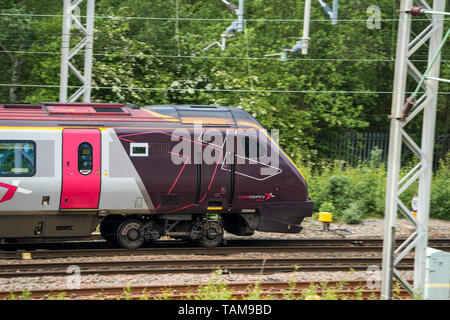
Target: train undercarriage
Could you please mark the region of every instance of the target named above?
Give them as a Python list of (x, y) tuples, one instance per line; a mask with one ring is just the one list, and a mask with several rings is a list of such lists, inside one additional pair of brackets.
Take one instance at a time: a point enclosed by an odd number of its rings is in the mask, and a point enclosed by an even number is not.
[(232, 214), (222, 217), (218, 215), (190, 214), (172, 214), (170, 215), (134, 216), (110, 215), (104, 218), (100, 225), (100, 232), (103, 238), (113, 245), (117, 245), (129, 249), (135, 249), (147, 242), (152, 242), (157, 240), (164, 236), (176, 239), (192, 242), (207, 248), (215, 247), (221, 244), (223, 239), (224, 230), (237, 235), (252, 235), (257, 225), (255, 215), (252, 217)]
[[(216, 247), (222, 243), (225, 231), (238, 236), (252, 236), (255, 230), (266, 232), (298, 233), (302, 229), (301, 224), (305, 215), (301, 212), (284, 212), (282, 207), (278, 207), (276, 220), (272, 211), (266, 212), (238, 213), (203, 213), (199, 214), (177, 213), (168, 214), (114, 213), (107, 214), (96, 212), (69, 212), (40, 215), (29, 214), (17, 215), (0, 215), (0, 243), (20, 242), (59, 241), (66, 239), (74, 240), (89, 237), (94, 231), (99, 229), (102, 237), (110, 244), (132, 250), (140, 247), (146, 243), (150, 243), (164, 237), (186, 241), (208, 248)], [(309, 202), (304, 205), (309, 206)]]
[(169, 214), (151, 215), (129, 214), (111, 214), (101, 218), (96, 214), (85, 214), (75, 216), (66, 214), (61, 216), (56, 215), (38, 216), (25, 215), (12, 217), (0, 216), (0, 232), (1, 236), (0, 243), (12, 243), (44, 241), (60, 241), (64, 238), (71, 239), (86, 238), (99, 227), (101, 235), (110, 245), (131, 249), (135, 249), (145, 244), (156, 241), (162, 237), (166, 237), (191, 242), (198, 245), (210, 248), (220, 245), (223, 239), (224, 231), (243, 236), (252, 235), (257, 226), (258, 219), (256, 214), (229, 214), (225, 215), (213, 214)]

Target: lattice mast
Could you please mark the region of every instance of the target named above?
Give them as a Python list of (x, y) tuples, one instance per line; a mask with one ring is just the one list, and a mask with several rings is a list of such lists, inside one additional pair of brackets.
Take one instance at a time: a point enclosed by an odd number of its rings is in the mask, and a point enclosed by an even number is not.
[[(82, 96), (85, 103), (90, 102), (91, 98), (91, 88), (92, 66), (93, 52), (94, 28), (95, 0), (64, 0), (64, 10), (62, 32), (62, 48), (61, 63), (60, 86), (60, 102), (74, 102)], [(68, 99), (68, 91), (70, 74), (74, 74), (81, 83), (81, 87), (77, 90)], [(71, 49), (71, 38), (72, 26), (80, 30), (84, 37)], [(72, 59), (84, 50), (84, 69), (81, 73), (74, 65)], [(82, 24), (80, 16), (77, 16), (77, 12), (80, 12), (80, 5), (86, 1), (86, 10), (85, 25)]]
[[(448, 31), (443, 40), (444, 20), (446, 0), (434, 0), (432, 8), (425, 0), (414, 0), (418, 7), (413, 6), (413, 0), (402, 0), (400, 10), (393, 94), (391, 116), (387, 185), (385, 209), (385, 220), (382, 281), (382, 299), (392, 299), (392, 281), (394, 276), (412, 295), (423, 295), (425, 283), (425, 271), (426, 249), (428, 241), (428, 230), (435, 126), (439, 84), (438, 81), (449, 81), (439, 78), (441, 58), (441, 51), (450, 33)], [(395, 242), (396, 221), (398, 212), (402, 213), (406, 218), (416, 229), (410, 237), (396, 249)], [(399, 272), (396, 267), (405, 256), (415, 248), (414, 286), (410, 285)], [(418, 194), (418, 209), (416, 218), (404, 203), (400, 199), (400, 195), (419, 179)], [(401, 179), (400, 177), (402, 142), (418, 157), (419, 163)], [(404, 128), (417, 116), (423, 111), (421, 147), (420, 148), (407, 133)], [(428, 42), (428, 65), (423, 75), (410, 59), (413, 54)], [(415, 14), (429, 19), (430, 23), (416, 38), (411, 41), (411, 23)], [(419, 84), (410, 97), (406, 98), (408, 74)], [(418, 99), (419, 91), (424, 92)]]

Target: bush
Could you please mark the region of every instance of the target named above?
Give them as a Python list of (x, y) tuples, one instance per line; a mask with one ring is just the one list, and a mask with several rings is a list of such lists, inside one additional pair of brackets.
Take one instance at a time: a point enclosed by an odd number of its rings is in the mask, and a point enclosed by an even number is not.
[(330, 202), (323, 202), (319, 209), (319, 212), (326, 212), (333, 213), (335, 212), (335, 208), (333, 204)]
[(359, 201), (369, 215), (374, 216), (384, 215), (385, 203), (386, 177), (386, 172), (384, 166), (376, 167), (375, 166), (367, 167), (360, 166), (360, 167), (353, 169), (351, 188), (350, 194), (352, 195), (348, 201)]
[(365, 215), (366, 211), (362, 203), (358, 202), (353, 202), (347, 209), (343, 211), (342, 217), (345, 223), (350, 224), (357, 224), (361, 223)]
[(430, 207), (430, 218), (443, 219), (450, 220), (450, 167), (447, 161), (447, 164), (441, 163), (440, 168), (433, 177), (432, 182), (431, 192)]
[[(372, 151), (371, 159), (367, 162), (360, 164), (356, 167), (346, 166), (341, 160), (330, 163), (323, 162), (316, 165), (307, 165), (300, 166), (307, 179), (309, 195), (314, 202), (315, 211), (332, 212), (336, 220), (343, 220), (344, 210), (349, 209), (350, 204), (357, 202), (360, 207), (359, 211), (364, 212), (364, 218), (373, 217), (380, 218), (384, 217), (387, 174), (386, 166), (379, 163), (381, 155), (379, 150)], [(445, 162), (441, 162), (439, 170), (434, 173), (432, 181), (430, 211), (430, 218), (450, 220), (450, 155)], [(408, 208), (411, 199), (418, 191), (418, 181), (416, 181), (401, 195), (401, 199)], [(415, 164), (414, 163), (402, 167), (400, 176), (404, 177)], [(346, 213), (348, 218), (355, 215), (354, 208)]]
[(328, 180), (328, 184), (325, 186), (324, 195), (328, 202), (332, 203), (336, 210), (336, 214), (338, 215), (344, 210), (348, 207), (349, 198), (350, 192), (350, 182), (349, 177), (342, 175), (337, 175), (332, 177)]
[(375, 148), (371, 150), (370, 155), (370, 159), (369, 157), (368, 163), (370, 167), (379, 167), (382, 163), (383, 160), (382, 155), (383, 151), (380, 148), (376, 147)]

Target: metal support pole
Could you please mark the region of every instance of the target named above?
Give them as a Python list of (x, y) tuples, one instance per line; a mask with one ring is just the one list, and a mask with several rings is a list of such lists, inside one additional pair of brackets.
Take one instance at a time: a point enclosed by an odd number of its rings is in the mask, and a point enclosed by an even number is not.
[(62, 49), (61, 62), (60, 85), (60, 102), (66, 102), (67, 100), (68, 73), (68, 69), (70, 40), (71, 16), (72, 15), (71, 4), (71, 0), (64, 0), (63, 18), (62, 31)]
[(302, 41), (302, 54), (304, 55), (308, 54), (308, 41), (310, 40), (309, 36), (310, 20), (311, 0), (305, 0), (304, 18), (303, 35), (301, 39)]
[[(94, 26), (95, 4), (95, 0), (70, 0), (64, 0), (64, 10), (62, 32), (62, 46), (60, 84), (60, 102), (74, 102), (83, 95), (83, 102), (87, 103), (90, 102), (91, 96), (92, 63), (93, 57)], [(81, 87), (68, 99), (69, 73), (71, 71), (81, 83)], [(81, 41), (72, 48), (70, 44), (70, 39), (72, 23), (83, 33), (84, 37)], [(82, 73), (78, 70), (71, 61), (82, 50), (84, 50), (84, 72)], [(77, 10), (84, 1), (86, 1), (87, 8), (86, 13), (86, 25), (81, 24), (80, 17), (74, 16), (74, 11)]]
[[(428, 235), (429, 206), (430, 200), (434, 138), (437, 101), (438, 84), (436, 80), (439, 76), (440, 68), (440, 56), (438, 52), (442, 46), (443, 24), (442, 15), (431, 15), (431, 27), (427, 26), (423, 32), (415, 39), (410, 42), (412, 17), (410, 11), (413, 4), (413, 0), (402, 0), (400, 7), (400, 12), (392, 104), (391, 116), (387, 182), (386, 189), (385, 220), (382, 277), (382, 299), (392, 299), (392, 281), (394, 276), (412, 295), (422, 295), (425, 283), (425, 264)], [(423, 76), (409, 58), (423, 45), (430, 39), (429, 49), (428, 70), (430, 78), (424, 81), (425, 85), (418, 86), (425, 89), (425, 94), (416, 101), (410, 98), (405, 102), (408, 79), (408, 71), (412, 78), (421, 84)], [(395, 251), (395, 237), (397, 213), (402, 213), (412, 225), (416, 227), (416, 231)], [(414, 288), (406, 281), (395, 267), (415, 247), (415, 259)], [(416, 219), (400, 199), (401, 194), (411, 186), (419, 178), (418, 198), (419, 208)], [(411, 139), (404, 128), (421, 110), (424, 110), (421, 147), (417, 146), (413, 139)], [(403, 140), (408, 148), (417, 156), (420, 162), (400, 180), (401, 157)], [(445, 0), (434, 0), (434, 10), (443, 12), (445, 8)], [(430, 8), (425, 0), (414, 0), (421, 5)], [(416, 107), (410, 115), (411, 107)]]
[(238, 26), (237, 31), (239, 32), (243, 32), (244, 26), (244, 14), (245, 0), (239, 0), (239, 4), (237, 12), (238, 22)]
[(333, 0), (333, 13), (332, 24), (334, 25), (338, 23), (338, 6), (339, 0)]
[(232, 37), (235, 31), (242, 32), (244, 31), (244, 27), (245, 23), (244, 18), (245, 0), (239, 0), (239, 7), (237, 7), (232, 3), (226, 0), (221, 1), (226, 4), (229, 10), (237, 15), (237, 19), (232, 22), (231, 24), (221, 36), (222, 40), (221, 43), (217, 41), (208, 46), (203, 49), (204, 52), (213, 46), (217, 45), (224, 51), (226, 47), (226, 38)]
[(400, 170), (401, 148), (402, 142), (400, 117), (406, 96), (407, 64), (403, 62), (406, 61), (408, 56), (408, 50), (411, 22), (411, 16), (404, 11), (412, 6), (412, 0), (402, 0), (400, 9), (401, 11), (399, 21), (397, 46), (396, 61), (394, 77), (394, 82), (391, 115), (389, 149), (385, 211), (384, 234), (382, 277), (382, 299), (391, 299), (392, 295), (392, 281), (394, 265), (395, 231), (397, 213), (397, 200), (396, 196), (398, 189), (398, 181), (400, 174)]
[[(414, 286), (416, 293), (423, 295), (425, 286), (425, 274), (426, 250), (428, 242), (428, 231), (430, 204), (433, 156), (435, 128), (439, 82), (435, 80), (426, 80), (426, 92), (429, 102), (428, 106), (424, 110), (423, 118), (422, 139), (421, 143), (423, 154), (421, 161), (423, 168), (423, 174), (419, 177), (418, 210), (418, 230), (419, 235), (415, 250)], [(434, 32), (430, 38), (429, 47), (429, 58), (428, 63), (431, 67), (428, 71), (427, 75), (438, 78), (440, 74), (441, 54), (435, 55), (440, 48), (443, 36), (443, 15), (434, 14), (432, 17), (432, 23)], [(433, 6), (434, 11), (445, 12), (445, 0), (435, 0)]]
[(91, 101), (91, 90), (92, 68), (93, 53), (94, 31), (94, 26), (95, 4), (95, 0), (88, 0), (87, 3), (86, 33), (85, 35), (86, 37), (85, 60), (84, 63), (84, 80), (85, 92), (83, 98), (83, 102), (87, 103)]

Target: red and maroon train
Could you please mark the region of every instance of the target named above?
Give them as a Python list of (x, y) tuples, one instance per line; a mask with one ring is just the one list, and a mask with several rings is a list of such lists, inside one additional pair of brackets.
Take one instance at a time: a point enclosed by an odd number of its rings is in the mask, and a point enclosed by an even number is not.
[(0, 104), (0, 239), (84, 237), (90, 235), (99, 225), (102, 236), (108, 241), (130, 249), (137, 248), (147, 241), (156, 240), (163, 236), (193, 241), (207, 247), (214, 247), (222, 242), (224, 230), (236, 235), (251, 235), (256, 230), (271, 232), (300, 233), (302, 220), (313, 213), (313, 203), (309, 199), (305, 180), (301, 172), (261, 125), (247, 113), (240, 109), (220, 106), (178, 105), (137, 106), (133, 105), (91, 103), (41, 103), (37, 104)]

